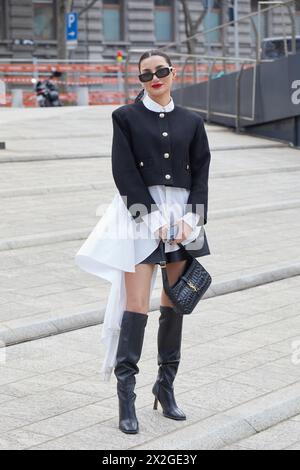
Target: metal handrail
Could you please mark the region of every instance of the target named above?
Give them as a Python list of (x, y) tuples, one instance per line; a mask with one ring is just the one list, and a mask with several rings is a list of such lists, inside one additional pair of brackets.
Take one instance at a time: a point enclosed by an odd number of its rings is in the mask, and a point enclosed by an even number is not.
[[(0, 110), (2, 104), (5, 105), (5, 83), (0, 80)], [(5, 141), (1, 141), (0, 139), (0, 150), (4, 150), (6, 149), (6, 145)], [(4, 99), (3, 97), (4, 95)]]
[(211, 90), (212, 74), (214, 66), (216, 62), (216, 60), (213, 60), (210, 64), (208, 81), (207, 86), (207, 121), (210, 122), (211, 110)]
[[(207, 110), (203, 109), (188, 107), (188, 109), (207, 113), (206, 114), (207, 121), (209, 121), (211, 114), (216, 114), (228, 117), (234, 117), (238, 124), (242, 118), (253, 122), (255, 118), (255, 100), (256, 80), (257, 76), (256, 71), (258, 60), (251, 58), (247, 59), (247, 58), (236, 57), (212, 56), (197, 54), (191, 54), (171, 52), (170, 51), (169, 56), (182, 57), (186, 59), (184, 62), (181, 73), (180, 102), (182, 102), (183, 86), (184, 75), (185, 69), (190, 59), (195, 59), (200, 58), (209, 61), (208, 83), (207, 94)], [(237, 61), (242, 63), (242, 70), (241, 75), (244, 69), (244, 65), (249, 62), (253, 64), (254, 74), (252, 105), (252, 111), (251, 116), (243, 116), (234, 114), (215, 112), (211, 112), (211, 84), (214, 65), (217, 61), (228, 62), (233, 62)], [(129, 49), (125, 64), (125, 78), (124, 83), (125, 99), (126, 103), (129, 103), (129, 83), (128, 81), (129, 75), (128, 71), (130, 60), (132, 53), (140, 53), (144, 52), (144, 49)], [(236, 92), (237, 96), (240, 96), (240, 80), (237, 80), (237, 88)], [(272, 58), (260, 61), (263, 62), (273, 62)], [(240, 104), (237, 108), (237, 111), (240, 110)]]
[[(256, 59), (251, 58), (239, 57), (228, 56), (208, 55), (199, 54), (179, 53), (171, 51), (168, 55), (186, 57), (193, 57), (198, 58), (196, 57), (207, 59), (227, 60), (229, 59), (233, 61), (235, 60), (239, 61), (243, 61), (256, 62)], [(128, 52), (127, 57), (132, 53), (141, 53), (145, 52), (145, 49), (134, 48), (130, 48)], [(273, 61), (272, 59), (270, 60), (262, 60), (268, 62)], [(161, 50), (161, 48), (158, 49)]]
[[(189, 41), (201, 35), (227, 27), (246, 20), (250, 19), (251, 23), (256, 39), (256, 58), (247, 58), (227, 56), (228, 57), (197, 54), (179, 53), (171, 51), (167, 53), (172, 57), (180, 57), (185, 59), (182, 70), (180, 97), (182, 103), (184, 76), (184, 72), (188, 63), (191, 59), (195, 60), (196, 66), (199, 58), (207, 62), (209, 67), (207, 89), (207, 110), (196, 108), (188, 108), (197, 111), (205, 112), (208, 123), (211, 118), (211, 114), (216, 114), (228, 117), (234, 117), (236, 129), (239, 133), (240, 128), (241, 118), (250, 121), (254, 121), (255, 117), (255, 107), (257, 72), (257, 65), (266, 62), (273, 62), (275, 59), (261, 59), (260, 28), (257, 28), (254, 21), (254, 17), (261, 14), (261, 12), (265, 13), (279, 7), (287, 7), (291, 19), (292, 29), (292, 52), (295, 53), (296, 49), (296, 33), (295, 20), (290, 5), (295, 4), (295, 0), (289, 0), (285, 2), (277, 2), (276, 4), (249, 14), (216, 27), (207, 29), (197, 33), (179, 42), (172, 42), (158, 49), (163, 51), (168, 49), (175, 45), (177, 46), (181, 44)], [(236, 113), (232, 114), (216, 112), (212, 112), (211, 107), (211, 83), (214, 66), (217, 61), (223, 61), (223, 70), (227, 62), (233, 62), (242, 64), (238, 72), (236, 79)], [(245, 63), (253, 63), (252, 108), (251, 116), (241, 116), (241, 79), (245, 69)], [(144, 49), (131, 48), (128, 52), (125, 67), (125, 93), (126, 101), (128, 104), (129, 96), (128, 70), (130, 58), (133, 53), (143, 53)]]
[[(274, 3), (273, 8), (278, 8), (280, 7), (282, 14), (282, 7), (286, 7), (288, 11), (290, 17), (292, 28), (292, 53), (295, 54), (296, 52), (296, 35), (295, 18), (289, 4), (291, 3), (295, 3), (295, 0), (291, 0), (286, 2), (280, 1), (259, 1), (258, 4), (258, 13), (257, 11), (258, 19), (258, 43), (260, 46), (261, 38), (261, 30), (260, 26), (261, 18), (261, 13), (269, 10), (267, 9), (261, 9), (261, 6), (268, 3)], [(285, 55), (288, 56), (287, 40), (287, 36), (284, 29), (284, 32)]]
[[(201, 112), (206, 113), (206, 118), (207, 122), (211, 122), (211, 115), (214, 114), (220, 116), (227, 117), (231, 117), (235, 119), (237, 131), (240, 127), (240, 123), (241, 119), (249, 121), (255, 121), (255, 103), (256, 93), (257, 71), (257, 63), (253, 68), (252, 95), (252, 107), (250, 116), (241, 115), (240, 111), (241, 93), (241, 86), (240, 88), (242, 74), (244, 73), (245, 60), (240, 69), (237, 73), (236, 84), (236, 95), (237, 99), (236, 104), (236, 114), (228, 113), (224, 113), (216, 111), (211, 111), (211, 84), (212, 80), (213, 68), (215, 64), (215, 61), (212, 61), (208, 75), (207, 90), (207, 108), (205, 109), (198, 108), (187, 106), (187, 108), (193, 110), (197, 112)], [(181, 98), (182, 96), (182, 88), (181, 90)]]
[[(166, 45), (161, 47), (160, 50), (166, 50), (174, 46), (178, 46), (184, 43), (188, 42), (201, 35), (219, 30), (235, 24), (241, 22), (245, 21), (246, 19), (250, 19), (253, 25), (254, 21), (253, 18), (259, 14), (258, 10), (257, 12), (253, 12), (228, 22), (222, 24), (212, 28), (207, 29), (203, 31), (198, 32), (193, 35), (178, 42), (171, 42)], [(290, 4), (295, 4), (295, 0), (288, 0), (285, 2), (281, 2), (280, 5), (277, 4), (263, 9), (262, 12), (265, 13), (279, 7), (285, 6), (289, 7)], [(295, 19), (290, 9), (290, 16), (292, 21), (293, 29), (292, 31), (293, 41), (295, 41), (295, 33), (296, 29), (295, 24)]]

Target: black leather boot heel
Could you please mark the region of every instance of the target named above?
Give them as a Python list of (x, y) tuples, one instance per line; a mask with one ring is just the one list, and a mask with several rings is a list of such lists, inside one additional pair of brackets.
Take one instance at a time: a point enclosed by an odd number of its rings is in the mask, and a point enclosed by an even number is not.
[(164, 416), (176, 420), (186, 420), (186, 415), (178, 407), (174, 395), (174, 390), (173, 383), (177, 373), (180, 361), (181, 353), (182, 324), (183, 320), (183, 315), (175, 312), (172, 307), (160, 306), (160, 310), (161, 314), (159, 320), (159, 326), (157, 339), (158, 351), (158, 363), (159, 367), (157, 379), (152, 389), (155, 399), (153, 409), (157, 410), (157, 402), (159, 401), (162, 407)]
[(143, 344), (145, 327), (148, 319), (148, 314), (139, 313), (125, 310), (123, 315), (116, 358), (116, 364), (114, 369), (114, 373), (117, 379), (117, 390), (119, 401), (119, 429), (125, 433), (134, 434), (139, 432), (139, 424), (136, 416), (135, 405), (136, 394), (134, 392), (136, 381), (135, 376), (139, 371), (137, 364), (140, 358)]

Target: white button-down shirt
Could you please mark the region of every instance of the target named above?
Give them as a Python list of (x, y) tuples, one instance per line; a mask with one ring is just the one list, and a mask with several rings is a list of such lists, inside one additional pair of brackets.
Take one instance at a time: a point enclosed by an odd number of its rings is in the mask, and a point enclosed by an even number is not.
[[(178, 221), (178, 217), (179, 211), (184, 214), (184, 205), (189, 195), (190, 190), (185, 188), (162, 185), (153, 185), (147, 187), (159, 208), (160, 209), (144, 216), (142, 218), (153, 233), (159, 228), (165, 225), (171, 226)], [(142, 101), (145, 106), (152, 111), (160, 113), (165, 113), (173, 111), (175, 105), (172, 96), (169, 103), (165, 106), (163, 106), (151, 99), (145, 89), (143, 100)], [(184, 215), (179, 217), (179, 219), (183, 219), (194, 230), (200, 218), (200, 215), (192, 212), (189, 212)]]

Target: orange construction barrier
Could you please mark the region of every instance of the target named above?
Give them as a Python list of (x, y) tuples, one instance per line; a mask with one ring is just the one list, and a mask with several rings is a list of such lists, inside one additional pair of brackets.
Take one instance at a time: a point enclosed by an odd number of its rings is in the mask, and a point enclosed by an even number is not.
[[(38, 75), (41, 80), (45, 79), (55, 70), (66, 74), (59, 79), (52, 79), (59, 86), (63, 86), (68, 91), (60, 94), (62, 103), (66, 105), (76, 105), (77, 97), (76, 93), (71, 87), (85, 86), (89, 87), (89, 105), (113, 104), (116, 105), (125, 102), (125, 98), (124, 93), (118, 91), (120, 76), (123, 81), (126, 70), (125, 63), (99, 64), (71, 63), (67, 64), (57, 63), (48, 63), (38, 62), (37, 64), (29, 63), (10, 64), (8, 63), (0, 63), (0, 79), (7, 85), (6, 102), (5, 106), (11, 106), (12, 101), (10, 87), (16, 85), (24, 85), (24, 106), (37, 106), (37, 102), (32, 81), (32, 78)], [(195, 67), (193, 63), (189, 63), (185, 65), (173, 63), (177, 70), (177, 82), (186, 85), (194, 84), (194, 79)], [(137, 65), (129, 64), (127, 69), (129, 72), (128, 83), (130, 87), (130, 92), (134, 98), (140, 89), (140, 83), (137, 78), (138, 72)], [(200, 63), (196, 65), (197, 84), (207, 80), (210, 68), (208, 63)], [(211, 71), (212, 75), (224, 72), (222, 63), (215, 63)], [(225, 73), (236, 72), (236, 67), (234, 63), (225, 63)], [(252, 63), (245, 63), (244, 68), (254, 67)], [(184, 68), (184, 79), (182, 80), (181, 74)], [(96, 90), (97, 86), (103, 88), (103, 90)], [(112, 91), (107, 87), (116, 89), (116, 91)]]

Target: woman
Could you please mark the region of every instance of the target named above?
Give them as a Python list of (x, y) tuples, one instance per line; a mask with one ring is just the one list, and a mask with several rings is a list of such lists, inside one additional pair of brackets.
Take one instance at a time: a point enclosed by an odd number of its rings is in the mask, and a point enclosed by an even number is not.
[[(124, 235), (117, 234), (117, 239), (123, 243), (121, 253), (112, 260), (102, 260), (104, 251), (108, 256), (111, 250), (102, 243), (100, 256), (94, 244), (85, 244), (77, 255), (77, 262), (83, 269), (112, 281), (113, 276), (105, 275), (105, 267), (121, 265), (133, 246), (134, 268), (123, 268), (120, 283), (123, 287), (111, 293), (110, 299), (118, 297), (120, 306), (122, 294), (125, 299), (121, 312), (119, 307), (119, 326), (118, 337), (111, 335), (109, 341), (105, 335), (112, 330), (112, 319), (117, 317), (112, 308), (105, 314), (103, 339), (110, 348), (110, 363), (114, 365), (119, 403), (119, 429), (125, 433), (138, 433), (139, 426), (135, 410), (135, 375), (140, 371), (137, 365), (140, 358), (148, 316), (149, 303), (160, 258), (159, 243), (163, 243), (167, 260), (167, 273), (170, 284), (175, 283), (184, 270), (187, 256), (186, 250), (195, 257), (204, 256), (210, 253), (203, 225), (207, 223), (207, 205), (210, 152), (203, 119), (197, 114), (173, 103), (170, 93), (176, 72), (168, 55), (158, 50), (144, 52), (139, 61), (139, 79), (144, 86), (133, 104), (121, 106), (113, 112), (112, 173), (118, 192), (117, 204), (111, 206), (107, 212), (116, 215), (115, 220), (118, 229), (125, 230), (127, 241), (131, 238), (131, 245), (125, 246)], [(186, 420), (184, 412), (178, 408), (174, 395), (173, 383), (177, 372), (180, 360), (183, 315), (174, 312), (172, 303), (162, 289), (157, 341), (158, 351), (158, 375), (152, 389), (155, 410), (159, 401), (165, 417), (177, 420)], [(97, 243), (101, 233), (94, 230), (92, 240)], [(103, 222), (101, 229), (105, 225), (111, 229), (113, 223)], [(175, 235), (172, 239), (168, 230), (172, 226)], [(97, 265), (90, 267), (97, 257)], [(178, 247), (178, 243), (183, 244), (185, 248)]]

